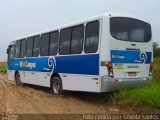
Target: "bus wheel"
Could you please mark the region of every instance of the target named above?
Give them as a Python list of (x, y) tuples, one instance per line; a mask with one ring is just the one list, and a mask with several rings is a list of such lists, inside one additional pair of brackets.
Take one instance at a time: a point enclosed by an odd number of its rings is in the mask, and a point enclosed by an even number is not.
[(54, 77), (53, 79), (52, 77), (51, 86), (51, 92), (56, 95), (61, 95), (63, 91), (62, 87), (62, 83), (60, 78), (58, 77)]
[(18, 72), (15, 77), (15, 81), (17, 86), (21, 86), (22, 85), (21, 80), (20, 74)]

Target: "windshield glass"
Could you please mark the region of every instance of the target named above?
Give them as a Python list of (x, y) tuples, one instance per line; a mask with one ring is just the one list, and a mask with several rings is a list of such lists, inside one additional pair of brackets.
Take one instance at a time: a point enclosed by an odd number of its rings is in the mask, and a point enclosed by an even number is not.
[(8, 63), (11, 63), (14, 58), (15, 46), (16, 45), (11, 45), (13, 46), (9, 46), (8, 53)]
[(151, 28), (150, 24), (147, 23), (136, 19), (131, 18), (119, 17), (112, 17), (110, 20), (110, 30), (112, 37), (117, 38), (115, 39), (121, 40), (135, 42), (147, 42), (151, 40)]

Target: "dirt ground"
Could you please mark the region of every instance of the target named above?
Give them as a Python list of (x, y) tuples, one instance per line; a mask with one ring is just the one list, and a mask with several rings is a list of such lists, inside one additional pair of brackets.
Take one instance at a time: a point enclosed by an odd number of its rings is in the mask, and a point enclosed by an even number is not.
[[(135, 108), (130, 108), (122, 109), (110, 102), (107, 102), (107, 100), (103, 98), (101, 94), (86, 93), (82, 92), (83, 93), (77, 92), (68, 92), (61, 96), (57, 96), (50, 93), (50, 89), (48, 88), (41, 87), (29, 85), (23, 85), (22, 87), (18, 87), (15, 85), (8, 82), (7, 83), (6, 74), (4, 73), (0, 73), (0, 113), (19, 114), (93, 114), (104, 113), (108, 114), (111, 113), (116, 114), (121, 113), (129, 113), (127, 114), (135, 113), (139, 113), (139, 110), (135, 110)], [(144, 112), (147, 109), (145, 108)]]
[(0, 66), (5, 66), (6, 64), (6, 62), (0, 62)]

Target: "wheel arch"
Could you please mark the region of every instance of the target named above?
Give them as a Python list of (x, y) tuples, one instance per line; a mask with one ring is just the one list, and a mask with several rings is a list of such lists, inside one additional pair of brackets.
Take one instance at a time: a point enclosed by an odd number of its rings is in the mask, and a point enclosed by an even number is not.
[(16, 77), (16, 76), (19, 72), (20, 71), (16, 70), (14, 76), (14, 80)]
[(50, 86), (51, 88), (52, 79), (55, 77), (59, 77), (61, 81), (62, 85), (63, 88), (63, 85), (61, 77), (58, 73), (54, 73), (51, 75), (50, 82)]

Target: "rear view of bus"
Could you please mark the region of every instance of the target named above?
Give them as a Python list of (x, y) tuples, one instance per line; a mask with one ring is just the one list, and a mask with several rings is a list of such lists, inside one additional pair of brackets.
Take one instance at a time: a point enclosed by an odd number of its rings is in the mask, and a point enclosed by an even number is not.
[(109, 35), (108, 40), (109, 38), (109, 51), (110, 57), (105, 61), (104, 62), (102, 59), (101, 66), (106, 66), (108, 73), (109, 74), (102, 77), (102, 90), (103, 92), (107, 91), (111, 91), (123, 88), (127, 88), (134, 87), (141, 85), (144, 85), (150, 83), (152, 78), (152, 66), (153, 68), (152, 62), (153, 60), (152, 55), (153, 57), (152, 42), (151, 28), (150, 24), (141, 20), (129, 17), (110, 16), (109, 20), (109, 24), (110, 28), (108, 35)]

